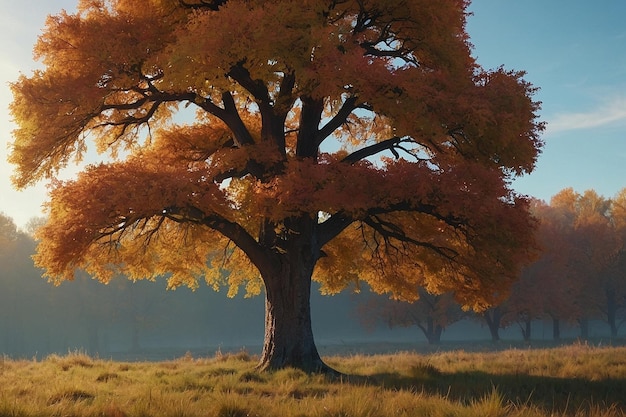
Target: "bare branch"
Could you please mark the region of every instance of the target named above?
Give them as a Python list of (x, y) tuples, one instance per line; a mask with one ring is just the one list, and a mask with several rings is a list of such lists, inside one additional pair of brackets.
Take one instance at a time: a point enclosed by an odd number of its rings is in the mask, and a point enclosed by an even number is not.
[(376, 216), (372, 216), (364, 219), (363, 222), (369, 226), (384, 239), (387, 246), (394, 248), (393, 241), (396, 241), (426, 248), (440, 255), (448, 260), (453, 261), (458, 256), (458, 252), (450, 248), (442, 246), (435, 245), (429, 242), (421, 241), (408, 236), (402, 229), (393, 223), (387, 222)]
[(368, 216), (372, 216), (384, 214), (389, 214), (395, 212), (414, 212), (428, 215), (447, 224), (455, 229), (459, 229), (463, 230), (468, 227), (467, 220), (461, 217), (456, 216), (450, 213), (446, 215), (439, 213), (435, 205), (423, 203), (419, 204), (408, 202), (401, 202), (385, 207), (371, 208), (368, 212)]

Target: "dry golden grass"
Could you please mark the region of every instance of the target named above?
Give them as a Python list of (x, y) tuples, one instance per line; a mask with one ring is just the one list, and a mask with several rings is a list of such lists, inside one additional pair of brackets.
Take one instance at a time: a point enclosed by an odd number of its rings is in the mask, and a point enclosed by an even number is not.
[(95, 359), (81, 353), (72, 353), (65, 356), (52, 355), (41, 361), (0, 359), (0, 417), (79, 416), (130, 417), (169, 416), (243, 417), (247, 416), (314, 417), (505, 416), (531, 417), (556, 416), (626, 416), (626, 348), (598, 348), (580, 344), (556, 349), (526, 350), (510, 350), (488, 353), (446, 352), (423, 355), (412, 353), (373, 356), (359, 355), (325, 358), (335, 368), (354, 377), (330, 380), (320, 375), (308, 375), (298, 370), (290, 369), (260, 374), (253, 369), (257, 359), (244, 352), (231, 355), (218, 353), (215, 357), (194, 359), (188, 355), (177, 360), (160, 362), (118, 362)]

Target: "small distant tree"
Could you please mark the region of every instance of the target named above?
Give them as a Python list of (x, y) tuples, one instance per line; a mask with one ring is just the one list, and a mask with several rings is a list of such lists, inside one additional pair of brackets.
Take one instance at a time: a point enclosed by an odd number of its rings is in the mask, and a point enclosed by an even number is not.
[(372, 296), (358, 306), (359, 319), (368, 327), (381, 322), (391, 327), (418, 327), (430, 344), (440, 344), (442, 334), (447, 327), (462, 319), (466, 315), (455, 300), (453, 294), (447, 293), (438, 295), (429, 293), (421, 287), (418, 291), (420, 298), (412, 303), (388, 299), (378, 296)]
[(16, 269), (16, 254), (18, 250), (20, 234), (12, 218), (0, 212), (0, 284), (3, 288), (0, 292), (0, 346), (6, 347), (9, 339), (7, 330), (9, 323), (15, 318), (15, 298), (13, 294), (15, 290), (12, 280), (20, 273)]
[(42, 282), (38, 280), (38, 271), (33, 267), (31, 256), (34, 250), (34, 243), (30, 237), (18, 229), (14, 221), (10, 216), (0, 213), (0, 352), (11, 354), (16, 354), (24, 351), (27, 347), (26, 323), (31, 323), (43, 320), (43, 311), (45, 307), (42, 302), (34, 302), (27, 310), (23, 308), (26, 300), (36, 300), (37, 286)]
[(500, 342), (500, 330), (508, 328), (513, 325), (517, 324), (521, 326), (522, 334), (527, 341), (530, 337), (530, 326), (529, 322), (532, 316), (528, 305), (518, 303), (515, 299), (515, 291), (520, 291), (515, 284), (511, 297), (481, 312), (474, 314), (473, 318), (479, 322), (486, 325), (490, 334), (492, 342)]
[(7, 256), (11, 251), (17, 243), (20, 237), (20, 233), (15, 223), (12, 218), (1, 212), (0, 213), (0, 256)]
[(505, 301), (507, 308), (511, 316), (511, 320), (519, 326), (524, 341), (530, 341), (532, 333), (532, 325), (533, 321), (542, 317), (543, 313), (543, 305), (544, 297), (542, 293), (543, 289), (542, 283), (537, 279), (537, 275), (533, 274), (529, 268), (525, 268), (522, 272), (519, 281), (513, 285), (509, 298)]
[[(480, 311), (506, 294), (533, 239), (527, 200), (510, 190), (511, 178), (532, 171), (542, 144), (533, 87), (523, 79), (524, 72), (483, 69), (474, 61), (465, 27), (467, 0), (355, 1), (299, 0), (258, 1), (228, 0), (80, 0), (77, 13), (50, 16), (34, 51), (45, 67), (14, 82), (11, 110), (17, 124), (10, 159), (16, 166), (14, 185), (22, 188), (47, 177), (52, 184), (48, 223), (40, 231), (36, 261), (53, 281), (71, 279), (78, 266), (105, 283), (119, 274), (134, 279), (152, 279), (169, 273), (170, 288), (185, 284), (195, 288), (202, 277), (210, 286), (230, 285), (232, 295), (241, 284), (254, 294), (264, 289), (266, 300), (265, 337), (260, 369), (292, 366), (311, 371), (329, 371), (317, 353), (310, 320), (310, 279), (320, 280), (324, 292), (337, 292), (359, 279), (367, 282), (374, 291), (390, 293), (398, 299), (417, 300), (419, 285), (437, 293), (454, 292), (457, 302)], [(84, 157), (89, 143), (114, 159), (88, 166), (74, 181), (54, 181), (55, 173), (70, 161)], [(221, 272), (223, 267), (232, 271), (226, 283)]]
[(25, 226), (24, 230), (29, 236), (33, 238), (35, 237), (38, 230), (46, 224), (47, 220), (45, 217), (33, 217), (28, 220), (28, 221)]

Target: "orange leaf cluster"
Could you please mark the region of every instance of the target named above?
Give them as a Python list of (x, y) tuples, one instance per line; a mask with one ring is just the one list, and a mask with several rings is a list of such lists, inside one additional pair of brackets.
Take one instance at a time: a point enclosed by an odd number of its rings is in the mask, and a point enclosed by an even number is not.
[[(20, 188), (46, 177), (53, 182), (47, 225), (41, 230), (37, 261), (53, 280), (66, 279), (80, 266), (105, 282), (120, 273), (135, 279), (169, 275), (171, 286), (195, 285), (201, 275), (212, 285), (248, 286), (250, 292), (259, 292), (259, 274), (265, 284), (286, 279), (282, 274), (313, 270), (328, 292), (336, 291), (357, 280), (367, 281), (374, 290), (409, 300), (419, 297), (418, 286), (437, 294), (452, 290), (464, 305), (480, 309), (504, 296), (531, 244), (533, 225), (526, 200), (507, 187), (512, 177), (532, 170), (542, 144), (533, 87), (523, 80), (523, 73), (503, 70), (485, 71), (473, 60), (465, 27), (467, 0), (358, 1), (286, 0), (273, 1), (243, 0), (184, 2), (173, 0), (80, 0), (78, 14), (61, 13), (50, 18), (34, 50), (46, 69), (21, 78), (11, 86), (15, 97), (11, 110), (18, 124), (10, 160), (17, 166), (14, 181)], [(82, 159), (89, 141), (118, 159), (85, 169), (75, 180), (57, 184), (53, 176), (73, 158)]]

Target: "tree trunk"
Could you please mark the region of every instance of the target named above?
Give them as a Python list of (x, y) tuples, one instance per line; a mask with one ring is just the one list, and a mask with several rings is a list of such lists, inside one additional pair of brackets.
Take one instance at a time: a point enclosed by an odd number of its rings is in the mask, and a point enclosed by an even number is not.
[(523, 311), (518, 314), (518, 318), (517, 322), (520, 328), (523, 338), (524, 342), (529, 342), (531, 337), (531, 330), (532, 328), (531, 324), (532, 318), (531, 314), (527, 311)]
[(280, 369), (287, 367), (292, 367), (309, 372), (317, 372), (335, 374), (339, 374), (324, 363), (318, 353), (312, 332), (310, 302), (311, 278), (316, 259), (315, 255), (309, 248), (305, 247), (298, 250), (293, 249), (281, 258), (281, 266), (275, 270), (279, 272), (271, 276), (264, 276), (265, 288), (265, 334), (262, 354), (257, 369), (262, 370)]
[[(490, 310), (488, 310), (483, 313), (483, 317), (489, 328), (491, 336), (492, 342), (498, 342), (500, 339), (499, 335), (499, 331), (501, 320), (501, 315), (497, 307)], [(489, 315), (491, 311), (492, 315)]]
[(606, 309), (607, 323), (609, 324), (611, 337), (613, 339), (617, 337), (618, 326), (617, 325), (617, 303), (615, 295), (615, 292), (608, 288), (605, 289), (606, 299)]
[(590, 339), (589, 338), (589, 320), (586, 318), (581, 318), (580, 320), (579, 318), (580, 334), (580, 338), (584, 340)]
[(435, 328), (432, 339), (428, 342), (431, 344), (440, 344), (441, 340), (441, 336), (443, 331), (443, 327), (439, 325), (436, 325)]
[(426, 327), (419, 325), (419, 326), (427, 339), (428, 343), (432, 345), (440, 344), (441, 339), (441, 335), (443, 331), (443, 327), (440, 325), (435, 323), (432, 317), (428, 317), (426, 321)]
[(531, 338), (531, 319), (527, 318), (523, 321), (524, 327), (522, 328), (522, 332), (523, 338), (525, 342), (529, 342)]
[(496, 325), (489, 325), (489, 328), (491, 336), (492, 342), (497, 342), (500, 340), (499, 333), (499, 327)]
[(560, 340), (560, 322), (558, 318), (552, 318), (552, 322), (553, 326), (552, 325), (553, 331), (553, 339), (556, 341)]

